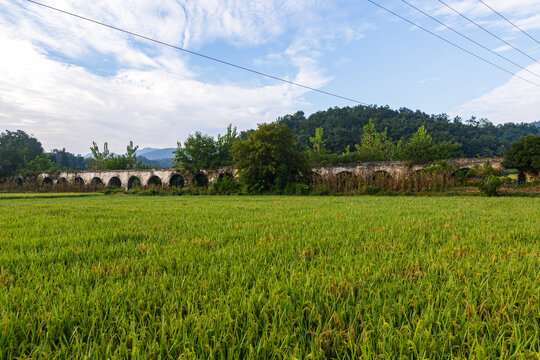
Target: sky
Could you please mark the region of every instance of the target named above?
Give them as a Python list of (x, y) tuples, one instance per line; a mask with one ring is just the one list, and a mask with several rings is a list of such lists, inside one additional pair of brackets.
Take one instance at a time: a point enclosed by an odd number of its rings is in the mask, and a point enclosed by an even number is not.
[[(401, 0), (374, 0), (383, 6), (507, 70), (503, 71), (415, 27), (365, 0), (92, 0), (41, 0), (46, 4), (189, 50), (369, 104), (424, 111), (430, 114), (447, 114), (451, 116), (486, 118), (496, 124), (508, 122), (530, 122), (540, 120), (540, 62), (540, 44), (518, 31), (477, 0), (443, 0), (449, 5), (522, 51), (526, 56), (470, 23), (437, 0), (406, 1), (522, 67), (517, 66), (468, 41), (417, 11)], [(0, 131), (21, 129), (37, 137), (46, 150), (66, 148), (69, 152), (87, 154), (93, 141), (109, 143), (109, 150), (122, 153), (130, 140), (143, 147), (174, 147), (197, 130), (212, 135), (223, 133), (230, 122), (241, 131), (301, 110), (307, 115), (333, 107), (353, 106), (357, 104), (263, 77), (147, 41), (38, 6), (25, 0), (0, 0)], [(540, 0), (483, 0), (540, 42)]]

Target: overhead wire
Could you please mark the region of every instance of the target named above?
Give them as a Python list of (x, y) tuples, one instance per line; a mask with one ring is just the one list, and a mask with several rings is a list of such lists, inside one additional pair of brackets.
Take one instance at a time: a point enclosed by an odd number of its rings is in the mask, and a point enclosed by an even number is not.
[(481, 0), (477, 0), (480, 2), (490, 9), (499, 16), (514, 27), (521, 32), (540, 45), (540, 41), (535, 38), (525, 31), (519, 27), (513, 22), (508, 19), (499, 12), (492, 7), (487, 4), (483, 1)]
[(508, 70), (476, 54), (453, 42), (414, 22), (381, 5), (372, 0), (366, 0), (369, 2), (388, 12), (412, 25), (453, 46), (484, 62), (485, 62), (511, 75), (521, 79), (535, 86), (540, 87), (540, 85)]
[(519, 64), (504, 56), (487, 47), (466, 35), (458, 31), (439, 20), (433, 16), (422, 10), (405, 0), (400, 0), (416, 10), (421, 13), (435, 21), (441, 25), (462, 37), (466, 39), (487, 51), (488, 51), (497, 56), (527, 72), (535, 76), (540, 78), (540, 75), (533, 72)]
[(539, 61), (539, 60), (534, 58), (520, 49), (491, 31), (487, 29), (483, 26), (479, 24), (465, 15), (460, 12), (442, 0), (438, 0), (438, 1), (457, 14), (468, 21), (499, 40), (505, 44), (509, 46), (520, 53), (536, 63), (540, 62)]
[(242, 70), (255, 74), (279, 81), (292, 85), (323, 94), (362, 105), (369, 106), (369, 104), (347, 97), (308, 86), (256, 70), (214, 57), (190, 50), (143, 35), (108, 24), (80, 15), (64, 10), (32, 0), (25, 0), (36, 5), (84, 20), (105, 27), (139, 38), (184, 52), (209, 60)]

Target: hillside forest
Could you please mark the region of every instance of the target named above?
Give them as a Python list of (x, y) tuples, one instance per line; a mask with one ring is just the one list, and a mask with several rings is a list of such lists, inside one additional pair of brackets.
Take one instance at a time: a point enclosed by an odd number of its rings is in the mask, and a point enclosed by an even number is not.
[[(413, 162), (423, 162), (460, 157), (494, 157), (503, 156), (512, 143), (528, 135), (538, 135), (540, 131), (540, 122), (528, 124), (511, 122), (499, 125), (495, 125), (485, 119), (471, 118), (465, 121), (458, 117), (451, 119), (446, 115), (429, 115), (423, 112), (406, 109), (393, 110), (388, 107), (366, 106), (333, 108), (306, 116), (302, 111), (280, 117), (274, 123), (286, 127), (292, 136), (292, 146), (302, 153), (308, 163), (324, 163), (403, 160)], [(168, 158), (150, 160), (136, 154), (138, 147), (131, 143), (127, 145), (125, 155), (110, 154), (105, 143), (101, 151), (95, 142), (91, 147), (92, 155), (88, 158), (70, 153), (64, 149), (56, 149), (46, 153), (38, 139), (21, 131), (6, 131), (0, 135), (0, 177), (12, 176), (16, 174), (27, 175), (43, 171), (52, 172), (63, 170), (153, 168), (168, 167), (189, 168), (196, 172), (200, 169), (233, 164), (235, 160), (232, 151), (234, 143), (248, 140), (255, 130), (238, 132), (230, 124), (225, 135), (214, 137), (197, 132), (190, 135), (183, 144), (179, 142), (176, 151)]]

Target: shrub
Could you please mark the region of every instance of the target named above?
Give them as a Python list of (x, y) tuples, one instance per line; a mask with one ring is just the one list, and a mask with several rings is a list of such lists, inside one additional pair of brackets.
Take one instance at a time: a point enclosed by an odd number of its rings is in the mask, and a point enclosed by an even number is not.
[(211, 189), (212, 193), (220, 195), (225, 195), (238, 194), (241, 190), (241, 186), (237, 180), (232, 176), (224, 176), (217, 179), (212, 185)]
[(502, 185), (502, 181), (499, 177), (492, 175), (490, 175), (486, 177), (478, 184), (479, 189), (487, 196), (498, 196), (498, 188)]

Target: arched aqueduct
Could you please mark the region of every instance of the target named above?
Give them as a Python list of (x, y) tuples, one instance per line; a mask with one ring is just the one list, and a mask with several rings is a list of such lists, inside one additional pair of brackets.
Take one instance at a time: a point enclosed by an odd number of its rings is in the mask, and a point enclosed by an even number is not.
[[(211, 183), (223, 176), (236, 176), (237, 170), (232, 167), (223, 167), (213, 170), (203, 170), (199, 173), (195, 174), (173, 169), (145, 170), (134, 169), (128, 170), (88, 171), (61, 172), (54, 178), (48, 174), (44, 173), (39, 176), (39, 181), (43, 184), (79, 183), (83, 185), (101, 185), (128, 189), (136, 185), (143, 186), (155, 185), (170, 186), (185, 186), (193, 184), (199, 184)], [(372, 162), (314, 165), (312, 169), (314, 173), (323, 177), (334, 176), (344, 173), (366, 176), (382, 172), (388, 176), (395, 177), (406, 176), (434, 164), (411, 165), (409, 162), (397, 161), (395, 162)], [(502, 170), (502, 158), (496, 158), (486, 159), (474, 158), (472, 159), (452, 159), (445, 162), (455, 171), (462, 169), (470, 169), (476, 166), (490, 165), (496, 170)]]

